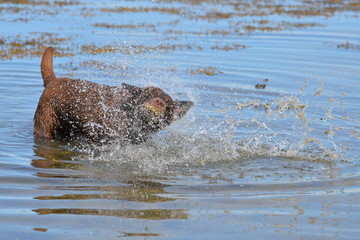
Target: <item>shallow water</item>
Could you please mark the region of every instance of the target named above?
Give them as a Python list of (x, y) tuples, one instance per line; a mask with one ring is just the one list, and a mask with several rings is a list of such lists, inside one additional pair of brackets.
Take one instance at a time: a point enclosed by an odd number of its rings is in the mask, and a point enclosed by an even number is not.
[[(360, 67), (360, 4), (356, 0), (315, 1), (120, 1), (105, 3), (90, 1), (30, 1), (1, 1), (0, 4), (0, 123), (0, 239), (232, 239), (236, 238), (317, 239), (357, 239), (359, 234), (360, 148), (360, 104)], [(196, 104), (187, 116), (142, 144), (126, 146), (115, 144), (100, 147), (76, 143), (35, 141), (32, 134), (34, 111), (43, 88), (39, 65), (41, 54), (46, 46), (56, 47), (55, 71), (58, 76), (86, 79), (104, 84), (119, 85), (123, 82), (143, 86), (159, 86), (176, 98), (193, 100)]]

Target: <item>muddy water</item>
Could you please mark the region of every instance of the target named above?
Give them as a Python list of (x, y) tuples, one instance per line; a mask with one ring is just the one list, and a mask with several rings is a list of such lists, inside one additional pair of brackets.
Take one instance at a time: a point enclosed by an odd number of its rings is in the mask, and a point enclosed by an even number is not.
[[(360, 183), (359, 149), (360, 129), (359, 81), (360, 71), (360, 4), (356, 0), (321, 1), (120, 1), (105, 3), (94, 1), (29, 1), (0, 1), (0, 215), (0, 239), (236, 239), (240, 238), (309, 239), (358, 239)], [(39, 66), (41, 54), (46, 46), (56, 47), (55, 70), (57, 75), (85, 79), (104, 84), (119, 85), (123, 82), (144, 86), (154, 85), (161, 87), (176, 98), (189, 99), (197, 103), (187, 116), (142, 144), (126, 146), (115, 144), (100, 147), (73, 142), (36, 142), (32, 134), (32, 119), (42, 88)]]

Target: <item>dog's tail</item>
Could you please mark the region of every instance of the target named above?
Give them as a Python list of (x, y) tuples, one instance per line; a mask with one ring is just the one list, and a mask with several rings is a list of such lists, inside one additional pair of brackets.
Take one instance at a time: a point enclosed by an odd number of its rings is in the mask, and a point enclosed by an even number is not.
[(44, 81), (44, 87), (46, 87), (50, 82), (56, 78), (54, 73), (53, 66), (53, 50), (55, 50), (51, 47), (48, 47), (43, 54), (41, 64), (41, 71), (42, 77)]

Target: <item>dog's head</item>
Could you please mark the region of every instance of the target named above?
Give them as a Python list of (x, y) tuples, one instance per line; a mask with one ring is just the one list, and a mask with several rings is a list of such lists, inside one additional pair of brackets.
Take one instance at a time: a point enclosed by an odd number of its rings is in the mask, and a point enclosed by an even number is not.
[(194, 103), (190, 101), (184, 101), (174, 100), (167, 94), (159, 88), (155, 87), (150, 87), (142, 88), (126, 84), (122, 84), (123, 88), (130, 92), (133, 100), (131, 104), (136, 107), (137, 116), (141, 119), (143, 127), (151, 131), (156, 131), (164, 128), (169, 125), (174, 121), (184, 116), (188, 110), (192, 107)]

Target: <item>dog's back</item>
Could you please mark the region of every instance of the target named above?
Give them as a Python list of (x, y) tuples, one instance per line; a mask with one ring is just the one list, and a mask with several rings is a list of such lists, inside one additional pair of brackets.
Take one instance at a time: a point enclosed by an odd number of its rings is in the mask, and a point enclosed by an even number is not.
[(129, 91), (123, 88), (108, 86), (82, 80), (56, 77), (53, 68), (53, 48), (49, 47), (45, 51), (42, 57), (41, 66), (41, 73), (43, 80), (44, 90), (40, 98), (34, 117), (34, 135), (41, 138), (54, 139), (55, 135), (79, 137), (89, 141), (97, 142), (101, 139), (111, 138), (111, 135), (119, 137), (126, 138), (130, 135), (130, 123), (134, 124), (137, 122), (126, 116), (125, 108), (131, 103), (132, 95)]
[(43, 78), (44, 90), (40, 98), (34, 117), (34, 134), (36, 137), (54, 139), (55, 135), (68, 136), (76, 136), (95, 141), (99, 138), (106, 138), (106, 132), (110, 132), (116, 120), (121, 120), (115, 110), (125, 102), (129, 101), (130, 95), (127, 91), (121, 88), (107, 86), (87, 81), (64, 78), (56, 78), (53, 68), (53, 48), (49, 47), (44, 52), (41, 63), (41, 73)]

